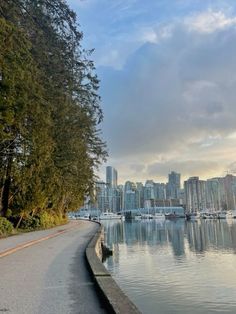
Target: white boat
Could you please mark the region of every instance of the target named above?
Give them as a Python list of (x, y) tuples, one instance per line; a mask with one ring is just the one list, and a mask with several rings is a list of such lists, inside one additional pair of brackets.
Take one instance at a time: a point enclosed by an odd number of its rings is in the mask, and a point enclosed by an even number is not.
[(198, 212), (191, 212), (193, 213), (188, 213), (186, 214), (186, 218), (187, 220), (196, 221), (199, 219), (200, 219), (200, 213)]
[(141, 219), (153, 219), (153, 215), (151, 214), (141, 214)]
[(217, 216), (215, 212), (201, 212), (200, 214), (200, 218), (205, 219), (212, 219), (217, 218)]
[(88, 213), (83, 214), (85, 215), (78, 215), (77, 214), (76, 219), (83, 220), (91, 220), (91, 215)]
[(140, 214), (136, 214), (134, 217), (135, 220), (141, 220), (142, 219), (142, 215)]
[(229, 219), (236, 219), (236, 210), (231, 210), (233, 211), (228, 211), (226, 215), (226, 218)]
[(219, 212), (216, 213), (218, 219), (226, 219), (226, 215), (227, 213), (223, 211)]
[(155, 219), (165, 219), (165, 214), (161, 212), (158, 212), (154, 214), (153, 217)]
[(123, 219), (123, 216), (120, 214), (115, 213), (111, 212), (104, 212), (99, 216), (99, 220), (104, 220), (119, 219)]

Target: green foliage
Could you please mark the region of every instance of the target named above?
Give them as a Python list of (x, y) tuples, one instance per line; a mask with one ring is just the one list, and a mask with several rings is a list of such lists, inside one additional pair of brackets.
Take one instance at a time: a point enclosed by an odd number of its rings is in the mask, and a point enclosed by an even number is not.
[(41, 228), (47, 228), (55, 226), (60, 225), (67, 222), (66, 218), (65, 218), (61, 215), (52, 214), (47, 212), (43, 212), (39, 217), (40, 221), (40, 224)]
[(13, 233), (13, 226), (10, 221), (9, 221), (5, 218), (4, 217), (0, 217), (0, 236), (2, 236), (9, 235)]
[(39, 217), (35, 217), (30, 216), (23, 218), (20, 224), (20, 229), (32, 230), (39, 229), (40, 227), (40, 221)]
[(94, 171), (107, 156), (105, 144), (101, 139), (98, 125), (102, 119), (102, 112), (99, 104), (100, 98), (97, 92), (99, 84), (94, 65), (90, 58), (91, 51), (85, 51), (81, 46), (82, 33), (79, 29), (74, 12), (70, 10), (64, 0), (37, 0), (33, 1), (23, 0), (8, 1), (4, 0), (0, 2), (0, 193), (0, 215), (8, 217), (11, 210), (12, 216), (21, 216), (21, 223), (24, 228), (38, 228), (38, 224), (44, 227), (52, 226), (61, 222), (65, 212), (79, 207), (82, 203), (85, 195), (92, 192), (95, 179)]
[(38, 215), (34, 216), (29, 215), (24, 217), (21, 221), (19, 228), (21, 229), (32, 230), (41, 229), (45, 229), (49, 228), (63, 224), (67, 222), (67, 219), (61, 215), (60, 214), (52, 213), (44, 211)]

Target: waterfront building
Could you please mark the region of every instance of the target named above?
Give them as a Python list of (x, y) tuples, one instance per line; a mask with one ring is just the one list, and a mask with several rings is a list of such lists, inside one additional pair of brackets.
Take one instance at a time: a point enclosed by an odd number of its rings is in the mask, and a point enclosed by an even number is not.
[(180, 174), (173, 171), (170, 171), (172, 172), (168, 175), (167, 192), (167, 198), (172, 199), (178, 199), (179, 197), (179, 192), (181, 187), (180, 184)]
[(141, 182), (137, 182), (136, 185), (136, 198), (137, 208), (143, 208), (144, 206), (144, 187), (142, 183)]
[(107, 187), (114, 188), (118, 187), (117, 186), (117, 182), (118, 178), (117, 170), (114, 168), (110, 166), (107, 166), (106, 169), (106, 181)]
[(213, 211), (220, 211), (221, 209), (220, 187), (219, 179), (217, 178), (211, 178), (213, 179), (208, 179), (206, 182), (206, 208)]
[(101, 211), (105, 211), (107, 206), (106, 201), (107, 200), (106, 195), (106, 183), (102, 181), (97, 181), (95, 187), (95, 191), (96, 197), (95, 195), (96, 203), (96, 207)]
[(134, 182), (128, 181), (125, 183), (124, 192), (124, 208), (127, 210), (134, 209), (138, 208), (138, 204), (139, 198), (138, 199), (139, 193), (137, 190), (137, 188)]
[(154, 183), (154, 196), (155, 200), (165, 200), (166, 198), (166, 184), (164, 183)]
[(136, 191), (134, 190), (129, 190), (125, 192), (125, 209), (128, 210), (136, 209), (137, 208), (136, 199)]
[(117, 195), (118, 193), (117, 200), (117, 212), (122, 211), (124, 208), (124, 186), (122, 185), (118, 185), (117, 190)]
[(199, 180), (199, 177), (191, 177), (186, 181), (184, 182), (184, 186), (186, 201), (186, 210), (190, 212), (195, 212), (206, 209), (206, 182), (202, 180)]
[(154, 184), (153, 180), (147, 180), (144, 187), (144, 206), (145, 208), (149, 208), (154, 206)]
[(224, 182), (225, 198), (227, 210), (231, 210), (235, 209), (235, 192), (236, 180), (236, 176), (230, 175), (232, 174), (228, 174), (224, 177), (223, 182)]

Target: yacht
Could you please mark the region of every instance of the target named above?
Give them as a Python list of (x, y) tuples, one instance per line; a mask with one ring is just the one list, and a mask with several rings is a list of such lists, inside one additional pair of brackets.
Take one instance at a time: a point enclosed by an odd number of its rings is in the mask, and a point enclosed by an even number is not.
[(226, 219), (226, 217), (227, 213), (224, 211), (219, 211), (221, 212), (217, 212), (216, 215), (218, 219)]
[(151, 214), (141, 214), (141, 219), (153, 219), (153, 215)]
[(194, 212), (190, 213), (186, 213), (186, 218), (185, 216), (186, 220), (197, 221), (199, 218), (200, 220), (200, 213), (198, 212)]
[(123, 216), (120, 214), (115, 213), (111, 212), (104, 212), (99, 216), (99, 220), (104, 220), (119, 219), (123, 219)]
[(154, 219), (165, 219), (165, 214), (161, 212), (156, 212), (153, 216)]
[(135, 220), (141, 220), (142, 219), (142, 215), (140, 214), (136, 214), (134, 217)]

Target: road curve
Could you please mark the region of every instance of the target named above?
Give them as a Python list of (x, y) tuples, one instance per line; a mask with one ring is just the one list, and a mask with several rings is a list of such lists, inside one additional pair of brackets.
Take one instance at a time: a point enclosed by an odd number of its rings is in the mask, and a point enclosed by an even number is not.
[[(94, 223), (85, 221), (77, 221), (60, 228), (66, 231), (46, 240), (19, 250), (9, 255), (0, 258), (0, 313), (29, 314), (65, 314), (86, 313), (93, 314), (106, 313), (99, 302), (94, 285), (87, 270), (84, 254), (86, 246), (91, 237), (97, 229), (98, 225)], [(8, 249), (15, 246), (10, 243), (16, 242), (19, 247), (20, 236), (0, 240), (0, 249)], [(24, 236), (28, 242), (37, 239), (35, 232)], [(49, 235), (50, 231), (46, 230), (37, 234), (42, 238)], [(51, 230), (51, 234), (56, 234), (60, 227)]]

